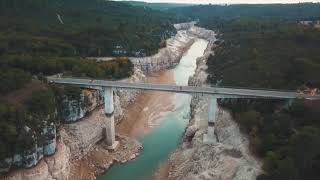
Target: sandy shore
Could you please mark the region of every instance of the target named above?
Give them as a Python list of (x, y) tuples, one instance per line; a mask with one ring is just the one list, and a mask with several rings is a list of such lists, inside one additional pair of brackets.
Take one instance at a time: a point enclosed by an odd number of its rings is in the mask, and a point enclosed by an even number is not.
[(107, 150), (107, 146), (102, 142), (98, 144), (84, 157), (82, 159), (73, 161), (71, 168), (71, 173), (69, 177), (70, 180), (89, 180), (96, 179), (96, 175), (102, 174), (104, 172), (113, 164), (111, 163), (117, 162), (124, 163), (134, 158), (138, 155), (139, 151), (142, 147), (140, 143), (134, 139), (129, 137), (123, 136), (117, 136), (116, 138), (120, 143), (116, 151), (111, 152)]
[[(122, 120), (116, 127), (116, 132), (120, 134), (125, 135), (136, 137), (142, 133), (147, 133), (152, 127), (156, 127), (159, 123), (158, 121), (165, 113), (174, 109), (173, 99), (174, 97), (174, 93), (163, 92), (153, 91), (143, 91), (138, 97), (135, 102), (127, 107), (124, 118)], [(147, 79), (148, 83), (167, 84), (175, 84), (173, 70), (171, 69), (169, 70), (165, 70), (155, 73), (151, 74)]]

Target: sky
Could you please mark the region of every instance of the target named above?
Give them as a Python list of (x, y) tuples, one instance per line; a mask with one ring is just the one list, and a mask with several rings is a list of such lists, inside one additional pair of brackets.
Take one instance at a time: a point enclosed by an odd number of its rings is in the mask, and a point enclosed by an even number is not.
[(215, 4), (238, 4), (242, 3), (251, 4), (257, 4), (276, 3), (290, 3), (309, 2), (320, 2), (320, 0), (137, 0), (137, 1), (156, 2), (164, 2), (179, 3), (183, 3), (202, 4), (210, 4), (208, 3)]

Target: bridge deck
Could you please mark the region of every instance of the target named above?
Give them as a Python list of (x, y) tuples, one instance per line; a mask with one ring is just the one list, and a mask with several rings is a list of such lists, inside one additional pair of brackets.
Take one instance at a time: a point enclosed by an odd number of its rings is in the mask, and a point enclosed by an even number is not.
[(319, 95), (314, 96), (301, 94), (293, 91), (263, 90), (250, 89), (240, 88), (234, 88), (212, 87), (186, 86), (182, 86), (161, 84), (137, 83), (130, 83), (115, 81), (95, 80), (85, 79), (63, 78), (49, 78), (48, 80), (55, 83), (60, 84), (73, 85), (90, 88), (99, 87), (109, 87), (117, 89), (129, 89), (148, 90), (161, 91), (182, 93), (195, 94), (204, 94), (217, 95), (218, 97), (222, 97), (229, 98), (227, 97), (242, 98), (270, 98), (289, 99), (302, 98), (306, 99), (315, 100), (320, 99)]

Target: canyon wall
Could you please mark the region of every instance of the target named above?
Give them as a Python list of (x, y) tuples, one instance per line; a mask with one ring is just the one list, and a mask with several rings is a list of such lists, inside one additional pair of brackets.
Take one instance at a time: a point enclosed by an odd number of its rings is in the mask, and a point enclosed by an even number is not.
[(206, 39), (206, 40), (210, 41), (214, 40), (215, 34), (214, 32), (206, 29), (195, 26), (196, 22), (192, 22), (188, 23), (183, 23), (174, 25), (177, 30), (177, 34), (166, 41), (166, 47), (159, 50), (157, 54), (147, 57), (129, 57), (130, 61), (137, 67), (141, 69), (145, 73), (149, 73), (163, 69), (171, 68), (177, 65), (183, 55), (191, 46), (194, 42), (196, 38)]
[[(64, 124), (65, 133), (60, 134), (66, 142), (66, 144), (70, 149), (72, 153), (72, 159), (77, 159), (81, 158), (88, 153), (92, 146), (93, 146), (99, 141), (104, 138), (103, 130), (108, 124), (111, 119), (109, 118), (114, 118), (115, 122), (119, 122), (122, 118), (125, 111), (125, 107), (134, 101), (138, 95), (139, 91), (133, 90), (132, 91), (126, 90), (114, 90), (114, 108), (115, 106), (114, 116), (110, 117), (105, 116), (104, 109), (102, 105), (103, 100), (97, 104), (96, 96), (93, 95), (89, 96), (87, 95), (89, 103), (85, 104), (90, 104), (84, 109), (91, 109), (87, 107), (92, 107), (91, 111), (87, 111), (86, 116), (79, 117), (82, 118), (76, 122), (72, 123)], [(134, 70), (134, 74), (129, 78), (120, 81), (135, 83), (140, 83), (145, 81), (145, 77), (143, 73), (139, 69), (135, 68)], [(91, 93), (100, 95), (103, 93), (96, 93), (97, 90), (95, 90)], [(104, 99), (101, 97), (97, 99)], [(82, 90), (86, 92), (88, 90)]]
[[(248, 138), (240, 132), (238, 125), (233, 121), (230, 113), (220, 108), (219, 111), (218, 116), (214, 127), (208, 127), (208, 110), (209, 98), (204, 96), (193, 96), (191, 105), (192, 113), (192, 118), (185, 132), (182, 143), (180, 146), (170, 157), (169, 179), (178, 179), (191, 180), (201, 179), (224, 180), (255, 180), (261, 171), (261, 163), (250, 154)], [(201, 31), (202, 33), (197, 35), (210, 41), (206, 50), (204, 56), (197, 59), (197, 68), (194, 76), (189, 79), (189, 85), (196, 86), (207, 86), (206, 81), (207, 77), (206, 68), (207, 70), (206, 62), (210, 54), (214, 54), (213, 50), (214, 44), (214, 37), (207, 37), (215, 32), (208, 32), (208, 30), (195, 29), (190, 32)], [(215, 131), (215, 133), (211, 135), (213, 137), (212, 141), (207, 141), (204, 139), (204, 135)], [(212, 130), (207, 128), (215, 128)]]
[[(79, 98), (72, 98), (65, 96), (62, 102), (63, 111), (59, 116), (64, 123), (58, 133), (61, 138), (57, 144), (56, 141), (56, 131), (55, 126), (46, 128), (44, 130), (48, 135), (45, 145), (40, 147), (35, 147), (33, 151), (27, 152), (23, 154), (19, 154), (0, 162), (0, 167), (5, 173), (13, 166), (18, 167), (31, 168), (29, 169), (20, 169), (14, 170), (2, 179), (18, 180), (45, 179), (67, 179), (70, 168), (69, 164), (72, 160), (79, 159), (86, 155), (95, 144), (104, 138), (103, 130), (107, 125), (111, 118), (115, 118), (115, 122), (119, 122), (125, 112), (125, 107), (134, 101), (140, 91), (114, 90), (114, 101), (115, 111), (113, 117), (106, 117), (104, 113), (103, 102), (103, 97), (101, 92), (97, 90), (82, 89)], [(145, 77), (141, 70), (134, 68), (134, 74), (129, 78), (121, 80), (127, 82), (145, 82)], [(67, 167), (62, 167), (61, 163)]]
[(194, 36), (190, 36), (188, 35), (186, 30), (179, 30), (175, 36), (171, 38), (166, 41), (166, 47), (159, 50), (158, 53), (152, 56), (146, 57), (131, 57), (130, 60), (135, 66), (139, 68), (145, 73), (150, 73), (164, 69), (171, 68), (177, 65), (183, 55), (190, 47), (194, 42), (195, 38)]
[(175, 24), (174, 26), (177, 31), (182, 30), (187, 30), (194, 26), (196, 25), (194, 24), (198, 23), (196, 21), (192, 21), (192, 22), (183, 23)]
[(57, 145), (55, 154), (49, 157), (43, 158), (35, 167), (27, 169), (21, 169), (10, 172), (7, 176), (2, 179), (7, 180), (42, 180), (46, 179), (51, 180), (56, 179), (63, 180), (68, 178), (70, 165), (69, 164), (71, 155), (69, 149), (64, 143), (62, 139), (58, 139), (57, 141)]

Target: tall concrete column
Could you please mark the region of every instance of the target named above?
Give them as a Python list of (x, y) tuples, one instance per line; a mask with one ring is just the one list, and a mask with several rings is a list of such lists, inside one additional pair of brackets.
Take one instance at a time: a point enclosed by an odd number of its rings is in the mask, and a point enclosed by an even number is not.
[(114, 110), (113, 96), (113, 92), (112, 88), (108, 87), (107, 87), (103, 89), (104, 93), (104, 97), (105, 109), (105, 113), (107, 116), (111, 116), (113, 114)]
[(211, 96), (209, 97), (208, 112), (208, 127), (207, 134), (204, 134), (204, 135), (203, 139), (204, 143), (208, 144), (212, 144), (216, 143), (216, 139), (214, 126), (215, 124), (218, 112), (217, 98), (215, 96)]
[(215, 125), (218, 110), (217, 99), (215, 96), (210, 96), (208, 113), (208, 122), (209, 126), (214, 126), (214, 123)]
[(109, 118), (108, 116), (106, 127), (104, 131), (105, 137), (105, 143), (106, 143), (108, 147), (107, 148), (111, 150), (115, 150), (117, 147), (119, 143), (119, 142), (115, 140), (115, 131), (114, 116), (110, 116)]
[(113, 150), (115, 150), (119, 143), (120, 142), (115, 141), (115, 126), (113, 113), (114, 111), (113, 92), (112, 88), (107, 87), (103, 89), (104, 93), (105, 111), (106, 116), (108, 117), (107, 120), (106, 126), (104, 130), (105, 141), (108, 147), (108, 149)]

